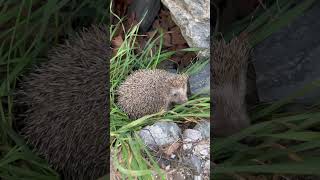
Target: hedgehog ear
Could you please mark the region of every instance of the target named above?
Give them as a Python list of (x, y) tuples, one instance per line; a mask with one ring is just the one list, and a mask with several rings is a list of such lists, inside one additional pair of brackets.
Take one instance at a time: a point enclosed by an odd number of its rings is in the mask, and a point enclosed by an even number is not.
[(187, 82), (189, 78), (190, 77), (186, 74), (181, 74), (179, 77), (178, 76), (179, 80), (183, 82)]
[(187, 74), (182, 74), (183, 77), (185, 81), (188, 81), (189, 77)]

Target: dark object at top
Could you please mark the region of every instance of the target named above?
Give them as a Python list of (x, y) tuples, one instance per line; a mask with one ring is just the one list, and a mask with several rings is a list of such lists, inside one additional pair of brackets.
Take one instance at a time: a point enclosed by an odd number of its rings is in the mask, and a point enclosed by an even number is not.
[(143, 33), (148, 31), (153, 23), (154, 20), (156, 16), (157, 16), (160, 9), (160, 0), (134, 0), (130, 5), (128, 10), (128, 14), (130, 15), (133, 13), (134, 13), (137, 20), (137, 21), (141, 21), (143, 17), (144, 18), (139, 27), (140, 32), (142, 32)]
[(65, 179), (84, 180), (96, 179), (105, 174), (107, 170), (108, 146), (108, 111), (107, 107), (108, 97), (108, 70), (107, 61), (111, 53), (108, 46), (107, 27), (93, 27), (88, 30), (80, 33), (80, 35), (62, 45), (55, 48), (49, 55), (49, 61), (27, 76), (22, 83), (22, 89), (20, 93), (23, 97), (19, 100), (28, 106), (24, 126), (22, 133), (28, 141), (37, 151), (41, 155), (52, 165), (58, 170), (61, 171)]

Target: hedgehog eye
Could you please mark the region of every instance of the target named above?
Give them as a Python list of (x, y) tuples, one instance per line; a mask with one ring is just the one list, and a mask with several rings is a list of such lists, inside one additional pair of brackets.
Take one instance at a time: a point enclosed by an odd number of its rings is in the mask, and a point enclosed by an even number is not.
[(176, 96), (179, 94), (175, 93), (172, 95), (176, 97)]

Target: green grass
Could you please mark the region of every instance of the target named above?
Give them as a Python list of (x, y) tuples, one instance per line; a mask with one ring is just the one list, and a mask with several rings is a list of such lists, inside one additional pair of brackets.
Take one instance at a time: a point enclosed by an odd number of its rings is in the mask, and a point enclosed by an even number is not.
[[(212, 177), (218, 179), (227, 179), (246, 178), (248, 174), (264, 175), (270, 179), (274, 174), (281, 175), (297, 174), (304, 175), (320, 175), (319, 169), (320, 131), (320, 109), (318, 105), (313, 106), (308, 109), (290, 113), (283, 112), (283, 108), (291, 104), (294, 98), (307, 94), (309, 91), (320, 87), (320, 79), (303, 87), (287, 97), (276, 102), (272, 102), (267, 104), (262, 104), (251, 110), (251, 119), (254, 124), (248, 128), (230, 137), (214, 139), (212, 144), (212, 152), (214, 156), (214, 162), (218, 164), (214, 169)], [(248, 33), (250, 43), (253, 47), (276, 31), (292, 22), (295, 18), (299, 16), (306, 10), (312, 6), (314, 0), (295, 1), (287, 0), (271, 0), (267, 2), (267, 9), (260, 9), (247, 17), (233, 24), (230, 31), (223, 36), (228, 40), (242, 32)], [(244, 143), (245, 139), (251, 143)]]
[[(182, 105), (176, 106), (168, 112), (161, 112), (152, 115), (148, 115), (134, 121), (128, 119), (127, 115), (121, 111), (115, 102), (115, 92), (117, 88), (134, 69), (155, 69), (159, 63), (167, 59), (176, 52), (163, 51), (162, 48), (163, 40), (161, 31), (158, 32), (159, 36), (150, 39), (146, 46), (147, 47), (140, 47), (136, 44), (138, 35), (137, 35), (139, 24), (125, 33), (124, 42), (118, 50), (116, 55), (110, 61), (110, 81), (111, 86), (110, 91), (110, 100), (111, 104), (110, 123), (112, 141), (114, 151), (113, 156), (114, 167), (121, 173), (121, 177), (144, 179), (152, 179), (154, 172), (159, 173), (164, 179), (164, 175), (153, 158), (152, 153), (148, 151), (136, 132), (144, 126), (161, 120), (182, 122), (189, 121), (195, 121), (200, 119), (209, 118), (210, 114), (210, 97), (200, 97), (194, 96), (186, 103)], [(199, 61), (192, 65), (184, 71), (189, 75), (198, 71), (202, 66), (209, 61)], [(117, 28), (123, 28), (119, 17), (120, 23), (111, 27), (112, 36)], [(183, 51), (194, 51), (198, 49), (186, 49)], [(144, 49), (140, 52), (136, 53), (136, 49)]]
[(60, 43), (66, 38), (73, 34), (84, 26), (103, 22), (108, 23), (108, 16), (107, 1), (101, 0), (95, 1), (85, 0), (81, 1), (73, 0), (52, 0), (48, 1), (32, 0), (12, 0), (8, 1), (0, 1), (0, 101), (0, 179), (24, 179), (28, 180), (47, 179), (58, 179), (59, 175), (53, 170), (49, 166), (44, 160), (36, 156), (15, 130), (17, 115), (15, 113), (19, 108), (14, 100), (14, 91), (21, 75), (27, 74), (32, 66), (45, 60), (48, 49), (52, 48), (55, 44)]

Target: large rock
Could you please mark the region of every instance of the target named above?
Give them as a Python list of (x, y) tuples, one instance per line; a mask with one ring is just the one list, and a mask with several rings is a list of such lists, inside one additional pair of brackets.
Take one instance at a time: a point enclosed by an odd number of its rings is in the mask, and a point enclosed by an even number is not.
[(189, 79), (190, 92), (192, 96), (193, 95), (200, 94), (205, 96), (209, 96), (210, 86), (210, 63), (207, 63), (203, 68), (196, 73), (191, 75)]
[[(258, 93), (261, 101), (274, 101), (286, 97), (297, 90), (317, 79), (320, 79), (320, 38), (319, 34), (320, 26), (320, 22), (318, 18), (320, 17), (320, 2), (317, 2), (311, 9), (305, 12), (305, 14), (294, 20), (291, 24), (275, 33), (261, 43), (254, 49), (253, 62), (256, 69)], [(296, 99), (297, 102), (310, 103), (315, 102), (320, 97), (319, 88), (318, 88), (312, 92), (308, 93), (303, 97)]]
[(176, 24), (180, 27), (182, 34), (185, 39), (190, 47), (206, 48), (206, 50), (201, 51), (199, 55), (205, 57), (209, 57), (210, 37), (210, 0), (161, 0), (162, 2), (169, 10), (171, 12), (172, 18)]
[(143, 128), (143, 129), (139, 131), (139, 135), (143, 141), (150, 149), (154, 149), (160, 146), (164, 146), (169, 145), (179, 140), (181, 135), (181, 129), (178, 127), (176, 123), (172, 122), (165, 122), (160, 121), (150, 126), (147, 126)]
[(193, 129), (199, 131), (200, 131), (201, 135), (202, 135), (203, 139), (210, 138), (210, 122), (206, 120), (203, 120), (199, 122), (198, 123)]

